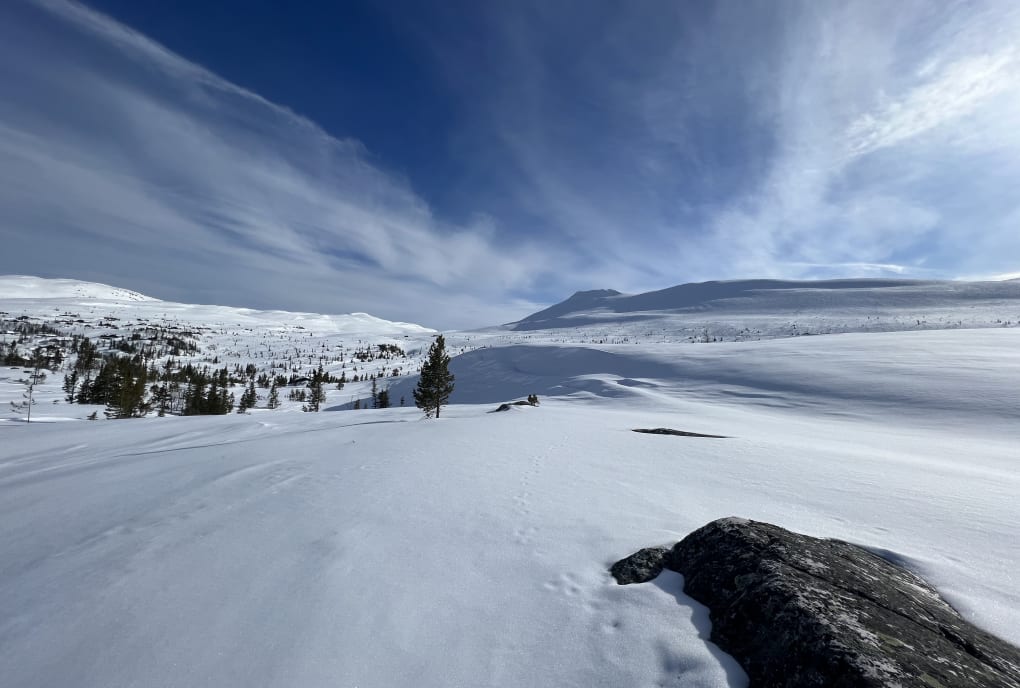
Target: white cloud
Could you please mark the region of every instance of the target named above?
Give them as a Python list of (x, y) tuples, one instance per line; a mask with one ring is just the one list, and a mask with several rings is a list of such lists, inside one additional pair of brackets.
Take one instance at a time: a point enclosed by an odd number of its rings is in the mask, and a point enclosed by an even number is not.
[[(892, 14), (859, 4), (797, 14), (779, 71), (763, 78), (773, 79), (777, 96), (770, 109), (775, 119), (775, 150), (762, 183), (713, 215), (705, 250), (741, 272), (775, 276), (817, 276), (821, 268), (834, 275), (891, 272), (907, 275), (951, 277), (962, 265), (1002, 264), (1015, 244), (997, 218), (1014, 214), (1020, 203), (1006, 190), (1020, 183), (1016, 154), (1020, 149), (1020, 68), (1011, 36), (1020, 28), (1020, 18), (1006, 6), (940, 15), (924, 5), (903, 4)], [(928, 37), (914, 33), (923, 16), (930, 25), (942, 20), (941, 30)]]
[(1020, 146), (1018, 134), (1008, 134), (1018, 72), (1012, 37), (1020, 27), (1020, 16), (1005, 2), (938, 8), (923, 0), (905, 0), (894, 8), (865, 3), (820, 3), (732, 7), (718, 4), (703, 12), (677, 7), (651, 13), (594, 3), (586, 10), (585, 35), (572, 34), (577, 7), (524, 2), (486, 14), (488, 75), (500, 88), (485, 90), (464, 67), (459, 44), (447, 36), (428, 37), (451, 82), (471, 100), (481, 133), (497, 132), (508, 187), (519, 204), (542, 218), (553, 239), (574, 243), (585, 257), (587, 286), (611, 286), (628, 292), (686, 280), (755, 276), (798, 277), (828, 269), (856, 274), (874, 271), (947, 277), (971, 253), (985, 214), (1004, 210), (972, 198), (953, 198), (941, 188), (955, 184), (958, 195), (970, 190), (979, 169), (991, 187), (1004, 188), (1020, 169), (1014, 161), (990, 170), (986, 167), (1004, 138)]
[[(1011, 47), (991, 55), (970, 56), (948, 65), (935, 77), (910, 90), (902, 99), (887, 102), (875, 112), (863, 114), (852, 122), (846, 132), (848, 155), (857, 156), (892, 146), (973, 112), (988, 98), (1003, 91), (1017, 86), (1017, 71), (1020, 67)], [(920, 74), (928, 76), (936, 67), (925, 65)]]
[[(434, 217), (428, 205), (403, 181), (370, 163), (358, 141), (335, 139), (314, 123), (222, 79), (119, 24), (80, 5), (56, 0), (39, 0), (55, 22), (67, 22), (87, 40), (29, 52), (0, 47), (0, 56), (21, 75), (1, 86), (7, 107), (0, 111), (0, 192), (9, 247), (30, 245), (32, 234), (60, 235), (45, 256), (46, 269), (74, 276), (105, 271), (106, 280), (160, 295), (224, 300), (228, 303), (326, 311), (369, 311), (381, 316), (439, 326), (481, 325), (522, 315), (524, 305), (506, 294), (529, 287), (553, 258), (526, 241), (502, 242), (491, 219), (454, 227)], [(492, 311), (480, 320), (483, 303)]]

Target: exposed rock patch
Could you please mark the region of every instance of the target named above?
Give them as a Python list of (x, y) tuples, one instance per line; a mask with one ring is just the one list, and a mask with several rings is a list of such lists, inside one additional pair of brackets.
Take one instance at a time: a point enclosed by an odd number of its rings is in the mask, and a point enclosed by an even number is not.
[(667, 428), (656, 428), (650, 429), (638, 428), (632, 430), (635, 432), (649, 434), (682, 436), (689, 437), (716, 438), (725, 438), (725, 436), (697, 433)]
[(1020, 650), (969, 624), (923, 579), (853, 544), (805, 536), (765, 523), (729, 518), (715, 521), (692, 533), (672, 548), (649, 548), (618, 562), (610, 570), (619, 583), (651, 581), (664, 567), (684, 575), (686, 593), (710, 609), (711, 639), (744, 667), (754, 687), (800, 687), (901, 686), (905, 688), (1020, 688)]
[(497, 408), (490, 412), (502, 412), (509, 411), (514, 406), (533, 406), (537, 405), (530, 402), (521, 400), (522, 401), (518, 401), (500, 404)]
[(643, 549), (617, 562), (611, 567), (610, 572), (619, 584), (624, 585), (635, 583), (643, 583), (654, 579), (661, 573), (665, 565), (665, 560), (671, 551), (669, 547), (656, 547)]
[(529, 394), (527, 400), (520, 400), (501, 404), (497, 408), (489, 412), (491, 413), (508, 411), (514, 406), (538, 406), (540, 403), (536, 394)]

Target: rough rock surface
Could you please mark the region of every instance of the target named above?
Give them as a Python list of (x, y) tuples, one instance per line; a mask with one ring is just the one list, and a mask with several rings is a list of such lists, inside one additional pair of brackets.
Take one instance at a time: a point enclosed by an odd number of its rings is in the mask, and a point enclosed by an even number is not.
[(611, 571), (620, 583), (652, 580), (665, 567), (684, 575), (686, 593), (709, 608), (712, 625), (711, 639), (740, 663), (750, 677), (751, 687), (799, 687), (900, 686), (904, 688), (1020, 688), (1020, 650), (966, 622), (931, 586), (917, 576), (861, 548), (842, 541), (808, 537), (765, 523), (726, 517), (700, 528), (669, 550), (651, 547), (617, 563)]
[(707, 438), (727, 438), (724, 436), (698, 433), (667, 428), (653, 428), (649, 429), (641, 428), (635, 428), (634, 432), (649, 434), (666, 435)]
[(516, 401), (514, 402), (502, 403), (494, 410), (489, 413), (498, 412), (502, 412), (509, 411), (514, 406), (531, 406), (536, 405), (526, 401)]
[(657, 577), (663, 571), (666, 556), (671, 552), (669, 547), (654, 547), (643, 549), (617, 562), (611, 567), (610, 572), (619, 584), (623, 585), (647, 582)]

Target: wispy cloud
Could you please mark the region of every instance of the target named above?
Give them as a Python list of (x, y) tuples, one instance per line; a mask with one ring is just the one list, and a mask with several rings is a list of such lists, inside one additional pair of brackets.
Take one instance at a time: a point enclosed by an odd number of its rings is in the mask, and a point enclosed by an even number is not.
[(159, 296), (332, 312), (357, 310), (439, 326), (482, 324), (519, 315), (534, 305), (511, 297), (543, 274), (551, 257), (526, 240), (502, 241), (489, 220), (480, 215), (468, 225), (452, 225), (439, 219), (404, 180), (376, 166), (358, 141), (336, 139), (310, 121), (222, 79), (123, 26), (80, 5), (56, 0), (12, 8), (3, 39), (28, 26), (51, 37), (50, 45), (1, 40), (0, 57), (5, 64), (0, 115), (0, 181), (6, 272), (26, 264), (45, 265), (52, 275), (95, 276)]
[(589, 255), (577, 283), (626, 289), (687, 280), (758, 275), (792, 277), (830, 275), (873, 274), (877, 268), (900, 274), (951, 278), (966, 264), (1002, 271), (1016, 266), (1016, 227), (996, 229), (1020, 204), (1012, 191), (1020, 181), (1020, 72), (1014, 36), (1020, 35), (1020, 16), (1013, 2), (943, 3), (789, 2), (651, 6), (520, 3), (496, 8), (485, 22), (489, 53), (499, 56), (484, 74), (500, 88), (484, 89), (462, 67), (462, 48), (448, 35), (427, 37), (451, 81), (473, 97), (484, 94), (475, 111), (484, 132), (499, 131), (507, 183), (515, 200), (543, 218), (552, 235), (596, 247), (612, 261)]
[[(1020, 69), (1014, 48), (1006, 48), (993, 55), (979, 55), (964, 58), (947, 66), (933, 78), (913, 88), (902, 99), (886, 103), (874, 112), (865, 113), (851, 123), (846, 134), (848, 152), (854, 156), (863, 155), (898, 144), (941, 125), (945, 125), (978, 109), (990, 97), (1017, 86), (1015, 72)], [(936, 67), (926, 66), (922, 73), (927, 74)]]

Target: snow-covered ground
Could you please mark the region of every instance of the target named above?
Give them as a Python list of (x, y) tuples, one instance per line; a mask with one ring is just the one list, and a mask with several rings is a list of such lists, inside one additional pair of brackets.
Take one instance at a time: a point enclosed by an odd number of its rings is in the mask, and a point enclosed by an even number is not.
[[(416, 324), (389, 321), (364, 313), (334, 315), (257, 310), (213, 305), (187, 304), (163, 301), (115, 287), (74, 280), (56, 280), (25, 276), (0, 276), (0, 324), (25, 319), (28, 324), (47, 324), (68, 335), (82, 335), (101, 345), (108, 339), (129, 338), (134, 334), (155, 327), (195, 342), (199, 350), (169, 357), (176, 361), (212, 368), (255, 365), (261, 373), (306, 375), (322, 363), (326, 371), (337, 376), (344, 372), (348, 379), (384, 372), (383, 387), (400, 376), (416, 374), (421, 357), (436, 331)], [(103, 417), (103, 406), (66, 404), (61, 386), (65, 371), (57, 371), (36, 389), (32, 421), (54, 421), (84, 419), (94, 412)], [(10, 409), (10, 402), (21, 403), (28, 371), (25, 367), (0, 367), (0, 423), (23, 420), (27, 413)], [(355, 399), (368, 399), (371, 382), (347, 382), (342, 390), (329, 388), (327, 405), (351, 404)], [(365, 348), (375, 349), (380, 344), (400, 347), (407, 355), (366, 361), (351, 360), (354, 351)], [(0, 355), (19, 335), (0, 326)], [(299, 411), (302, 403), (289, 401), (284, 391), (278, 412)], [(25, 357), (34, 345), (46, 343), (50, 337), (40, 336), (18, 346)], [(268, 391), (260, 388), (260, 405), (264, 406)], [(167, 356), (154, 362), (161, 366)]]
[[(708, 642), (708, 612), (683, 594), (681, 577), (666, 573), (651, 584), (617, 587), (606, 571), (612, 562), (644, 546), (673, 542), (714, 518), (733, 515), (763, 520), (808, 534), (843, 538), (891, 555), (930, 580), (967, 618), (1014, 643), (1020, 643), (1020, 498), (1020, 328), (852, 334), (704, 344), (635, 342), (596, 344), (560, 330), (450, 334), (469, 351), (454, 359), (458, 390), (439, 420), (423, 420), (414, 408), (312, 414), (257, 410), (248, 415), (53, 423), (0, 423), (0, 680), (4, 686), (741, 686), (747, 681), (733, 661)], [(726, 439), (655, 436), (630, 431), (653, 426), (724, 435)], [(535, 392), (543, 404), (490, 414), (497, 403)], [(413, 376), (395, 380), (394, 397), (411, 388)]]

